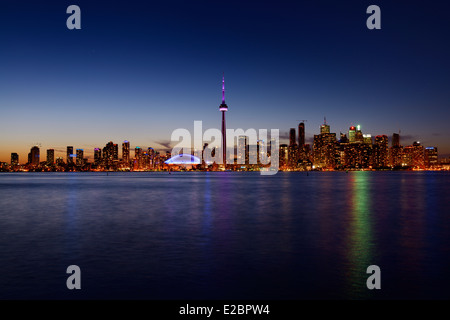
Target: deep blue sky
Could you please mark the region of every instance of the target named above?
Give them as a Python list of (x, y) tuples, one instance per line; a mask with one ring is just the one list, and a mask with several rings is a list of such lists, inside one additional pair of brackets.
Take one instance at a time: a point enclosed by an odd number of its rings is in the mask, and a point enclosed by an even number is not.
[[(438, 146), (440, 154), (450, 154), (450, 41), (450, 6), (443, 1), (319, 1), (94, 1), (0, 1), (0, 161), (10, 162), (10, 152), (18, 152), (22, 164), (31, 146), (38, 142), (42, 145), (41, 156), (44, 161), (46, 148), (64, 151), (67, 144), (84, 150), (89, 157), (95, 147), (102, 147), (110, 140), (120, 144), (128, 139), (132, 146), (162, 148), (176, 128), (192, 129), (194, 120), (204, 120), (204, 128), (220, 128), (221, 75), (225, 72), (228, 105), (227, 124), (229, 128), (279, 128), (285, 137), (290, 127), (297, 127), (298, 120), (305, 119), (307, 140), (317, 133), (325, 115), (333, 133), (346, 132), (350, 125), (361, 124), (363, 133), (391, 135), (401, 130), (403, 146), (419, 140), (426, 146)], [(380, 5), (382, 15), (382, 30), (366, 29), (366, 8), (372, 4)], [(68, 30), (66, 8), (73, 3), (81, 7), (81, 30)]]

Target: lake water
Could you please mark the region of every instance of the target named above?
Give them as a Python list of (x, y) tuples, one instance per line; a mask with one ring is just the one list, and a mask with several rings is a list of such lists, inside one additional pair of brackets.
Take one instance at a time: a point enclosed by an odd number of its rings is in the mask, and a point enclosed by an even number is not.
[[(188, 172), (160, 173), (0, 173), (0, 299), (450, 299), (450, 174), (442, 172), (343, 172), (279, 173), (273, 176), (237, 172), (195, 173)], [(66, 286), (66, 267), (74, 264), (81, 268), (81, 290), (68, 290)], [(381, 290), (368, 290), (366, 285), (368, 265), (378, 265), (381, 269)]]

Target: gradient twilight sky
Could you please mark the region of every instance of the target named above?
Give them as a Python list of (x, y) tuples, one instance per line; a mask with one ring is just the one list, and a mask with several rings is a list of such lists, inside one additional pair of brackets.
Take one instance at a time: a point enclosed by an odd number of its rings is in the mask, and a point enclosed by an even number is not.
[[(0, 0), (0, 161), (10, 162), (11, 151), (19, 153), (21, 163), (26, 163), (29, 149), (39, 141), (41, 145), (41, 160), (46, 160), (45, 149), (54, 148), (57, 156), (63, 156), (68, 145), (84, 149), (87, 156), (92, 157), (94, 147), (103, 147), (109, 140), (119, 144), (128, 139), (133, 147), (162, 149), (169, 140), (173, 130), (179, 128), (192, 129), (194, 120), (203, 120), (203, 128), (220, 128), (221, 78), (225, 71), (228, 128), (278, 128), (283, 136), (305, 118), (307, 142), (317, 133), (325, 115), (333, 133), (346, 132), (349, 126), (360, 124), (363, 133), (391, 135), (401, 129), (401, 143), (406, 146), (419, 139), (425, 146), (438, 146), (440, 155), (450, 154), (450, 41), (450, 4), (445, 1), (327, 1), (177, 1), (84, 1), (22, 1)], [(372, 4), (381, 6), (382, 30), (368, 30), (366, 8)], [(74, 3), (81, 8), (81, 30), (68, 30), (66, 8)]]

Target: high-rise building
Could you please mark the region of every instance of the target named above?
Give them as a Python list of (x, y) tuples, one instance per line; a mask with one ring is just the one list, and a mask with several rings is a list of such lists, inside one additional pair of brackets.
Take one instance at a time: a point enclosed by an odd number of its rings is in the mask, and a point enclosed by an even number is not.
[(372, 145), (372, 138), (371, 134), (363, 134), (363, 141), (365, 144), (369, 144)]
[(353, 143), (356, 142), (355, 135), (356, 137), (356, 128), (353, 126), (352, 125), (349, 129), (349, 132), (348, 137), (349, 143)]
[(391, 166), (396, 167), (400, 167), (404, 164), (403, 157), (403, 148), (400, 144), (400, 135), (396, 133), (393, 133), (392, 140), (392, 146), (390, 150), (390, 162)]
[(142, 169), (143, 155), (143, 150), (138, 146), (136, 146), (135, 149), (134, 167), (135, 171), (137, 169)]
[(248, 161), (248, 137), (246, 136), (239, 136), (238, 138), (237, 157), (237, 164), (246, 164)]
[(364, 138), (363, 134), (361, 130), (361, 126), (359, 125), (358, 124), (357, 129), (355, 135), (355, 142), (359, 143), (363, 143), (364, 142)]
[(409, 167), (413, 165), (413, 146), (407, 146), (403, 149), (402, 156), (402, 166), (405, 166)]
[(11, 166), (15, 166), (19, 164), (19, 155), (16, 153), (11, 153)]
[(104, 156), (102, 158), (104, 165), (108, 166), (112, 166), (118, 159), (118, 145), (113, 143), (112, 141), (109, 141), (103, 149), (102, 155)]
[(415, 167), (423, 169), (425, 165), (424, 156), (424, 148), (419, 141), (415, 141), (417, 142), (414, 142), (412, 148), (413, 148), (412, 155), (412, 165)]
[(324, 124), (320, 128), (320, 135), (314, 135), (313, 152), (313, 163), (316, 168), (327, 168), (331, 169), (335, 167), (336, 163), (336, 152), (337, 154), (336, 145), (336, 133), (330, 133), (330, 126), (326, 123), (326, 119), (324, 119)]
[(339, 143), (349, 143), (349, 139), (348, 139), (346, 134), (341, 132), (340, 134), (340, 138)]
[(294, 146), (292, 145), (296, 144), (296, 135), (295, 128), (290, 128), (289, 137), (289, 146)]
[(299, 149), (303, 149), (303, 148), (305, 144), (305, 126), (304, 122), (300, 122), (298, 126), (298, 143)]
[(374, 155), (374, 160), (373, 158), (374, 166), (377, 168), (383, 168), (388, 166), (389, 165), (388, 158), (388, 137), (385, 135), (379, 135), (375, 137), (375, 141), (373, 149)]
[(102, 158), (101, 153), (101, 149), (99, 148), (95, 148), (94, 151), (94, 164), (97, 165), (101, 164)]
[(123, 162), (128, 164), (130, 160), (130, 153), (129, 155), (130, 149), (130, 142), (126, 140), (125, 140), (122, 145), (122, 158)]
[(266, 141), (262, 140), (257, 140), (257, 144), (258, 164), (265, 164), (262, 162), (265, 158), (267, 161), (268, 149)]
[(67, 146), (66, 157), (66, 163), (69, 164), (73, 164), (73, 146)]
[(47, 149), (47, 164), (48, 166), (52, 166), (55, 162), (54, 151), (54, 149)]
[(35, 147), (32, 147), (30, 152), (31, 156), (31, 164), (37, 166), (39, 165), (40, 161), (40, 150), (38, 146), (33, 146)]
[(79, 166), (83, 166), (84, 164), (84, 150), (82, 149), (76, 149), (76, 165)]
[(222, 90), (222, 102), (219, 108), (222, 114), (222, 159), (224, 167), (226, 168), (226, 157), (227, 153), (226, 146), (227, 148), (226, 139), (226, 131), (225, 112), (229, 111), (228, 110), (228, 106), (225, 102), (225, 92), (224, 77), (223, 75)]
[[(295, 143), (294, 144), (289, 146), (288, 149), (288, 167), (291, 169), (295, 169), (298, 167), (299, 157), (299, 152), (298, 145)], [(295, 142), (295, 138), (294, 137), (294, 142)]]
[(288, 164), (288, 148), (287, 144), (282, 144), (280, 145), (279, 154), (279, 165), (281, 169), (286, 169), (286, 168)]
[(149, 168), (154, 168), (155, 162), (155, 151), (152, 147), (148, 147), (147, 151), (149, 158), (149, 165), (148, 163)]
[(438, 151), (437, 147), (429, 147), (425, 148), (425, 167), (428, 168), (432, 168), (438, 165)]
[(400, 135), (396, 133), (393, 133), (392, 143), (392, 147), (400, 147)]
[(321, 125), (320, 129), (320, 133), (323, 134), (329, 134), (330, 132), (330, 127), (327, 123), (326, 121), (326, 117), (324, 117), (324, 123)]

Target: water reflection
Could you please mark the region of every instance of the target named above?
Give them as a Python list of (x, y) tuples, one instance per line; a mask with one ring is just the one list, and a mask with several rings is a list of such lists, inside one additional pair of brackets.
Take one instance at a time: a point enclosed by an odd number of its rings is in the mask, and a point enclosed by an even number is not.
[(377, 264), (373, 259), (372, 221), (371, 212), (370, 185), (370, 173), (366, 172), (353, 172), (351, 179), (352, 188), (350, 196), (352, 209), (350, 219), (349, 237), (347, 247), (348, 247), (347, 256), (349, 269), (347, 274), (348, 298), (353, 299), (360, 299), (367, 298), (370, 292), (366, 286), (366, 282), (368, 275), (366, 272), (368, 265)]

